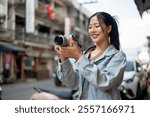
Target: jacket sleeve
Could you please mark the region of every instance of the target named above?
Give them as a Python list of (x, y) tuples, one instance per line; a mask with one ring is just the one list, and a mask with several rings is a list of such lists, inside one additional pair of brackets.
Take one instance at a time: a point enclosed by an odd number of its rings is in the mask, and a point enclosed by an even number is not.
[(79, 77), (77, 72), (79, 71), (76, 71), (73, 67), (73, 63), (70, 62), (68, 58), (66, 61), (62, 63), (58, 63), (59, 65), (58, 66), (57, 73), (58, 77), (64, 85), (65, 85), (69, 88), (73, 89), (77, 89), (78, 87), (78, 85)]
[(93, 62), (88, 62), (87, 58), (84, 56), (81, 57), (76, 63), (81, 74), (85, 79), (94, 85), (95, 85), (102, 90), (108, 90), (113, 87), (118, 87), (121, 83), (123, 79), (124, 70), (126, 63), (126, 57), (124, 53), (123, 52), (119, 52), (114, 55), (103, 69), (101, 69), (99, 65), (98, 65)]

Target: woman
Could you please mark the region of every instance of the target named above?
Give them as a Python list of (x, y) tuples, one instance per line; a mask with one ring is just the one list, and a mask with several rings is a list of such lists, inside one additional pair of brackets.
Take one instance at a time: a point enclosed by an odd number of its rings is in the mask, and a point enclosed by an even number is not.
[[(123, 79), (124, 70), (126, 63), (126, 57), (124, 53), (120, 50), (119, 35), (117, 23), (113, 17), (107, 13), (103, 12), (98, 12), (94, 14), (89, 18), (88, 29), (88, 33), (90, 37), (95, 44), (94, 46), (89, 48), (88, 50), (83, 53), (81, 51), (76, 42), (71, 39), (70, 44), (70, 46), (66, 47), (57, 46), (56, 45), (55, 50), (59, 56), (61, 61), (58, 67), (58, 69), (57, 73), (60, 80), (68, 87), (79, 90), (79, 95), (78, 99), (102, 99), (106, 100), (106, 99), (110, 100), (113, 99), (115, 100), (120, 99), (120, 95), (118, 89), (118, 87), (121, 83)], [(76, 69), (74, 69), (68, 58), (72, 58), (76, 59), (74, 66), (76, 66)]]
[[(115, 100), (120, 99), (120, 94), (118, 88), (118, 87), (121, 83), (123, 78), (124, 70), (126, 63), (126, 57), (124, 53), (120, 50), (119, 36), (117, 23), (113, 17), (107, 13), (103, 12), (98, 12), (94, 14), (89, 18), (88, 27), (88, 33), (90, 37), (95, 44), (93, 47), (91, 47), (84, 52), (82, 52), (80, 48), (76, 42), (72, 39), (70, 39), (70, 46), (65, 47), (59, 46), (55, 46), (55, 50), (59, 57), (60, 57), (60, 61), (58, 67), (57, 73), (58, 77), (67, 87), (78, 90), (78, 98), (76, 99), (87, 100)], [(76, 59), (75, 63), (73, 65), (68, 58), (72, 58)]]

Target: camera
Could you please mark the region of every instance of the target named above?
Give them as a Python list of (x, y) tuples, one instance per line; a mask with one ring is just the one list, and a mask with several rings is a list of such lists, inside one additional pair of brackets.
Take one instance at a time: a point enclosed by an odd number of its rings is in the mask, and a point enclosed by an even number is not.
[(55, 44), (58, 45), (63, 46), (67, 46), (68, 45), (68, 41), (70, 37), (68, 37), (64, 35), (59, 35), (55, 37), (54, 40)]
[(77, 39), (72, 35), (68, 36), (64, 35), (59, 35), (54, 38), (54, 43), (57, 45), (64, 46), (68, 46), (69, 45), (69, 41), (68, 41), (71, 36), (73, 40), (77, 42), (79, 47), (82, 48), (82, 46), (79, 42), (78, 39)]

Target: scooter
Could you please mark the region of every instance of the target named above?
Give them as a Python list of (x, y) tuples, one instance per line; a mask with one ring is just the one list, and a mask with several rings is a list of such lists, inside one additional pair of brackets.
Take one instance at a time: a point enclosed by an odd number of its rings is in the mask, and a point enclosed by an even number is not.
[(72, 89), (65, 90), (61, 90), (47, 89), (37, 87), (33, 87), (33, 88), (36, 92), (29, 98), (32, 100), (42, 100), (46, 99), (49, 100), (47, 99), (54, 100), (60, 99), (65, 100), (73, 100), (77, 99), (78, 93), (76, 90), (70, 90)]
[(9, 70), (5, 70), (1, 73), (0, 74), (0, 100), (2, 100), (2, 89), (1, 84), (6, 83), (7, 83), (8, 77), (9, 79), (10, 74)]
[(64, 86), (58, 78), (56, 72), (56, 70), (54, 70), (53, 73), (54, 82), (57, 87), (56, 89), (51, 89), (49, 88), (45, 89), (47, 88), (34, 87), (32, 88), (36, 91), (30, 98), (30, 99), (35, 100), (46, 99), (50, 99), (54, 100), (57, 99), (72, 100), (76, 100), (78, 97), (78, 92), (79, 91), (70, 89), (64, 90), (57, 90), (57, 88), (65, 88), (62, 86)]
[[(0, 86), (0, 100), (2, 100), (2, 87)], [(1, 73), (0, 76), (0, 85), (3, 83), (3, 79)]]

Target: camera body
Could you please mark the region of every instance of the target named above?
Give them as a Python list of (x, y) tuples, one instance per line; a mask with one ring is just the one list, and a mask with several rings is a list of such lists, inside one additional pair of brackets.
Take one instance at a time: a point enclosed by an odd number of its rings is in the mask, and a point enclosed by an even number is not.
[(82, 48), (82, 46), (79, 42), (78, 39), (77, 39), (72, 35), (67, 36), (65, 35), (59, 35), (54, 38), (54, 43), (57, 45), (64, 46), (68, 46), (69, 44), (69, 39), (72, 37), (73, 40), (77, 42), (79, 47)]
[(59, 35), (55, 37), (54, 40), (55, 44), (58, 45), (63, 46), (67, 46), (69, 42), (68, 43), (69, 38), (73, 35), (67, 36), (63, 35)]

